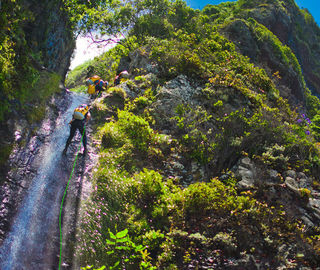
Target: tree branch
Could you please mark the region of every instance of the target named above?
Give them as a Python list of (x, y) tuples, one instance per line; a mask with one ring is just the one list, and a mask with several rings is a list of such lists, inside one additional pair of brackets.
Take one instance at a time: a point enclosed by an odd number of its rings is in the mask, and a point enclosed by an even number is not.
[[(93, 44), (102, 44), (104, 47), (110, 44), (117, 44), (119, 43), (121, 39), (116, 37), (110, 37), (106, 39), (98, 38), (98, 39), (93, 36), (92, 32), (89, 32), (87, 36), (89, 39), (90, 37), (91, 42), (89, 46), (89, 47)], [(123, 37), (125, 36), (121, 33), (121, 34)]]

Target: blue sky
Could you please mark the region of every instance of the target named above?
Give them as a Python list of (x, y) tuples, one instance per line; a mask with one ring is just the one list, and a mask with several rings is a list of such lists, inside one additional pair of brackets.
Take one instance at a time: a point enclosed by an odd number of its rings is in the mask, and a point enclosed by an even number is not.
[[(318, 25), (320, 25), (320, 1), (318, 0), (296, 0), (296, 2), (300, 8), (307, 8), (309, 11), (313, 16)], [(215, 5), (227, 1), (215, 0), (186, 0), (187, 4), (193, 8), (196, 9), (201, 9), (207, 4), (211, 4)], [(228, 0), (232, 2), (236, 0)]]

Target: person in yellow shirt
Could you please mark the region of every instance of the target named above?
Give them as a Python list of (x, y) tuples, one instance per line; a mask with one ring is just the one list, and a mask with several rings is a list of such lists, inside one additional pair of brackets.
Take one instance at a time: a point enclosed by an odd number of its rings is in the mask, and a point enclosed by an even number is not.
[(88, 87), (88, 94), (92, 95), (93, 96), (98, 96), (104, 89), (108, 87), (108, 83), (107, 81), (103, 81), (99, 76), (95, 75), (90, 77), (86, 80), (86, 84)]
[(70, 144), (77, 130), (80, 132), (81, 136), (83, 135), (83, 139), (82, 140), (84, 148), (83, 153), (81, 154), (85, 155), (87, 152), (87, 139), (85, 130), (85, 126), (90, 119), (91, 118), (89, 105), (85, 104), (83, 104), (79, 106), (74, 110), (73, 117), (69, 124), (71, 125), (70, 128), (70, 134), (67, 140), (63, 153), (65, 155)]

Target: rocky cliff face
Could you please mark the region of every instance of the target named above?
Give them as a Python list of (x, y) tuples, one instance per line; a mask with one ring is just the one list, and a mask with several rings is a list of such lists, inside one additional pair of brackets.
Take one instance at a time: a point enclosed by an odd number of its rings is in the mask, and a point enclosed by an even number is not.
[(70, 28), (70, 24), (68, 16), (62, 9), (62, 1), (52, 0), (38, 1), (28, 0), (24, 2), (26, 8), (32, 11), (34, 19), (24, 27), (27, 41), (35, 54), (41, 55), (40, 59), (41, 59), (44, 67), (59, 74), (64, 78), (68, 70), (70, 64), (70, 60), (75, 47), (75, 38)]
[[(5, 168), (0, 171), (1, 182), (0, 189), (0, 215), (1, 219), (0, 226), (0, 241), (1, 245), (5, 236), (9, 231), (12, 224), (12, 220), (20, 206), (33, 179), (37, 173), (43, 157), (37, 158), (41, 149), (52, 134), (56, 127), (56, 119), (60, 116), (62, 112), (66, 110), (70, 104), (70, 94), (64, 92), (51, 98), (46, 109), (46, 119), (35, 125), (30, 126), (26, 120), (14, 118), (8, 120), (8, 128), (11, 132), (5, 137), (7, 145), (11, 145), (12, 152), (8, 157)], [(9, 135), (14, 136), (9, 138)]]
[[(300, 10), (294, 1), (262, 1), (249, 1), (241, 6), (241, 11), (238, 17), (242, 19), (254, 18), (258, 23), (263, 25), (275, 35), (283, 44), (291, 48), (298, 60), (307, 86), (311, 91), (318, 94), (320, 90), (320, 76), (319, 72), (320, 64), (320, 49), (319, 45), (320, 37), (320, 30), (311, 15), (307, 10)], [(236, 20), (228, 25), (225, 29), (226, 33), (231, 40), (233, 40), (243, 54), (248, 56), (255, 64), (262, 64), (273, 73), (278, 71), (282, 77), (280, 82), (283, 86), (287, 86), (291, 91), (287, 89), (283, 89), (284, 97), (291, 99), (293, 94), (298, 100), (303, 100), (304, 85), (293, 66), (287, 65), (279, 60), (279, 55), (268, 41), (259, 35), (243, 21)]]
[[(27, 0), (22, 3), (17, 2), (17, 6), (21, 4), (19, 12), (29, 15), (27, 23), (21, 24), (17, 27), (15, 35), (21, 39), (20, 44), (15, 47), (16, 58), (12, 65), (17, 65), (12, 74), (12, 78), (20, 78), (11, 80), (7, 91), (12, 91), (13, 95), (7, 95), (0, 87), (0, 95), (3, 96), (2, 102), (10, 108), (10, 113), (5, 113), (5, 120), (0, 122), (0, 220), (0, 244), (11, 228), (13, 218), (25, 195), (32, 180), (37, 173), (40, 162), (34, 161), (44, 143), (45, 139), (49, 138), (55, 128), (57, 118), (62, 110), (67, 108), (70, 98), (64, 91), (61, 81), (66, 75), (75, 44), (73, 33), (69, 30), (68, 18), (61, 9), (61, 1), (52, 0), (40, 1)], [(22, 62), (18, 57), (26, 59)], [(53, 92), (57, 94), (52, 97)]]
[(41, 1), (28, 0), (24, 1), (16, 1), (16, 3), (7, 3), (0, 6), (1, 12), (3, 10), (6, 14), (1, 17), (1, 22), (5, 23), (0, 27), (0, 32), (6, 36), (0, 40), (3, 57), (0, 62), (1, 69), (1, 78), (0, 93), (1, 97), (0, 106), (0, 117), (1, 135), (0, 144), (1, 148), (0, 155), (0, 172), (1, 178), (5, 178), (6, 168), (5, 164), (13, 147), (15, 133), (20, 131), (15, 128), (26, 120), (28, 121), (22, 129), (31, 129), (26, 131), (22, 135), (27, 134), (36, 128), (36, 122), (42, 120), (45, 116), (46, 107), (49, 106), (47, 102), (52, 94), (58, 92), (63, 88), (61, 84), (68, 70), (72, 54), (75, 47), (74, 35), (70, 27), (69, 17), (62, 8), (63, 1), (59, 0), (51, 0)]
[(252, 10), (249, 14), (249, 16), (255, 18), (258, 22), (263, 24), (275, 34), (280, 40), (284, 44), (288, 45), (295, 54), (299, 61), (308, 87), (315, 92), (319, 94), (320, 84), (320, 77), (319, 73), (320, 61), (319, 63), (320, 55), (320, 48), (319, 44), (320, 40), (320, 30), (311, 15), (307, 10), (300, 10), (297, 6), (294, 1), (284, 1), (281, 6), (271, 5), (267, 7), (258, 7)]

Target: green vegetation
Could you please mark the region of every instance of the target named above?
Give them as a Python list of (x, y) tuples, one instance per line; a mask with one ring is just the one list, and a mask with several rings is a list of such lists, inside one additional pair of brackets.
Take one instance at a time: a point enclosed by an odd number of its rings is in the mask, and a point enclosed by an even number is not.
[(258, 40), (264, 43), (268, 43), (271, 44), (278, 59), (279, 59), (289, 67), (293, 68), (297, 73), (300, 78), (301, 81), (303, 81), (301, 69), (300, 65), (296, 57), (288, 46), (282, 44), (280, 40), (269, 30), (264, 26), (258, 23), (254, 20), (253, 19), (249, 21), (251, 26), (252, 27), (254, 32), (257, 36)]
[[(6, 145), (8, 146), (1, 147), (0, 150), (0, 167), (3, 167), (6, 163), (11, 153), (13, 146), (14, 145)], [(2, 183), (3, 178), (2, 180), (1, 178), (0, 183)]]
[(32, 66), (28, 55), (32, 52), (26, 47), (25, 35), (23, 31), (22, 24), (28, 20), (28, 12), (24, 10), (21, 10), (21, 1), (7, 1), (1, 5), (0, 26), (0, 93), (1, 97), (0, 102), (0, 121), (2, 121), (8, 112), (15, 107), (13, 104), (16, 102), (24, 103), (30, 87), (34, 85), (37, 80), (39, 74)]
[(52, 94), (56, 93), (60, 91), (59, 85), (61, 81), (61, 76), (55, 73), (45, 72), (45, 71), (40, 73), (37, 81), (31, 89), (29, 88), (28, 92), (26, 92), (25, 104), (30, 106), (26, 109), (27, 113), (27, 118), (30, 123), (36, 122), (42, 120), (45, 115), (46, 103)]
[[(97, 29), (117, 39), (118, 45), (101, 56), (78, 67), (68, 74), (67, 85), (77, 91), (85, 91), (84, 81), (91, 72), (112, 83), (123, 57), (136, 59), (139, 65), (130, 70), (130, 78), (124, 79), (120, 86), (112, 87), (93, 103), (95, 138), (99, 146), (99, 160), (92, 180), (93, 192), (87, 202), (79, 230), (77, 252), (83, 269), (184, 269), (192, 265), (200, 268), (208, 265), (227, 266), (232, 264), (236, 258), (245, 259), (249, 257), (269, 262), (268, 268), (315, 266), (319, 264), (319, 227), (306, 229), (301, 221), (283, 206), (284, 200), (281, 196), (287, 171), (292, 170), (305, 174), (313, 181), (312, 187), (319, 191), (320, 149), (318, 141), (320, 137), (320, 100), (307, 89), (298, 59), (291, 49), (287, 46), (259, 20), (252, 18), (255, 13), (265, 15), (270, 7), (285, 13), (295, 6), (294, 1), (266, 0), (239, 1), (206, 6), (202, 11), (189, 8), (184, 1), (154, 0), (134, 1), (134, 6), (125, 1), (64, 1), (64, 8), (70, 18), (71, 29), (85, 34)], [(14, 30), (11, 35), (0, 38), (1, 95), (6, 97), (1, 99), (0, 120), (4, 117), (14, 100), (38, 105), (22, 109), (27, 111), (29, 123), (40, 120), (44, 114), (44, 102), (57, 88), (60, 79), (56, 74), (32, 69), (26, 53), (19, 55), (15, 52), (25, 46), (23, 32)], [(260, 58), (268, 56), (282, 68), (281, 72), (273, 70), (264, 62), (258, 65), (240, 53), (240, 45), (228, 40), (228, 27), (240, 23), (260, 49), (265, 47), (270, 55), (257, 54)], [(238, 190), (238, 179), (231, 170), (242, 157), (247, 157), (256, 165), (261, 185), (246, 191)], [(301, 108), (295, 108), (296, 101), (282, 99), (288, 83), (280, 78), (286, 70), (296, 74), (303, 100)], [(0, 32), (10, 31), (26, 20), (26, 14), (13, 7), (13, 1), (3, 6), (11, 11), (0, 16), (10, 29), (1, 26)], [(272, 184), (275, 197), (269, 198), (264, 185), (272, 170), (277, 173), (278, 182)], [(298, 188), (295, 200), (304, 205), (312, 196), (310, 188)], [(184, 96), (182, 100), (170, 93), (186, 81), (190, 84), (183, 86), (192, 92), (192, 97)], [(172, 111), (172, 119), (165, 119), (159, 110), (165, 100)], [(307, 11), (300, 11), (299, 15), (309, 27), (313, 22)], [(293, 252), (286, 256), (280, 248), (292, 245)], [(123, 28), (128, 35), (119, 41), (115, 36)], [(296, 28), (298, 38), (305, 43), (304, 30)], [(149, 62), (154, 70), (153, 75), (143, 62)], [(6, 159), (10, 148), (0, 151)], [(41, 61), (41, 55), (34, 53), (33, 58)]]
[[(278, 86), (279, 72), (272, 73), (251, 63), (249, 58), (240, 54), (235, 45), (224, 36), (223, 30), (229, 24), (240, 18), (256, 38), (258, 42), (267, 43), (281, 64), (295, 71), (305, 89), (304, 80), (298, 60), (289, 47), (283, 45), (273, 33), (253, 19), (247, 20), (245, 16), (257, 1), (241, 1), (214, 6), (209, 5), (199, 12), (188, 8), (183, 1), (147, 1), (140, 5), (141, 10), (147, 6), (149, 12), (137, 19), (127, 38), (96, 61), (89, 64), (103, 77), (112, 80), (121, 58), (134, 51), (157, 65), (158, 73), (151, 76), (141, 67), (132, 70), (131, 78), (122, 82), (125, 87), (110, 88), (108, 93), (95, 102), (93, 109), (98, 115), (96, 140), (100, 142), (100, 159), (93, 180), (94, 190), (87, 204), (79, 235), (78, 254), (83, 266), (116, 269), (183, 269), (195, 261), (203, 263), (210, 257), (218, 265), (223, 265), (222, 261), (232, 262), (233, 258), (249, 255), (272, 262), (271, 269), (281, 265), (289, 267), (292, 260), (299, 266), (319, 264), (318, 231), (318, 227), (306, 232), (300, 221), (286, 212), (281, 200), (269, 200), (264, 197), (263, 180), (268, 170), (276, 170), (280, 179), (275, 189), (282, 187), (284, 173), (290, 169), (317, 177), (320, 169), (320, 150), (317, 140), (319, 136), (319, 100), (305, 88), (307, 115), (302, 116), (300, 112), (282, 98)], [(177, 104), (174, 117), (165, 120), (174, 126), (165, 135), (158, 131), (164, 129), (162, 116), (157, 114), (156, 104), (161, 104), (161, 90), (167, 87), (167, 83), (181, 75), (186, 75), (194, 92), (193, 102)], [(261, 171), (262, 188), (241, 192), (237, 187), (238, 180), (230, 170), (243, 156), (249, 157)], [(296, 245), (297, 251), (289, 260), (279, 253), (278, 248), (286, 243)], [(300, 188), (297, 200), (306, 201), (311, 196), (309, 188)], [(187, 176), (167, 169), (166, 164), (187, 169)], [(276, 1), (259, 1), (261, 9), (274, 5), (285, 6)], [(203, 169), (203, 173), (194, 174), (191, 163)], [(127, 88), (138, 95), (134, 98), (128, 97), (125, 92)], [(305, 258), (303, 252), (307, 244), (310, 249), (309, 258)], [(184, 177), (193, 176), (192, 183), (186, 183)], [(121, 101), (111, 103), (116, 95)], [(181, 164), (174, 163), (178, 156)]]
[(94, 61), (93, 60), (89, 60), (84, 63), (78, 66), (71, 71), (67, 74), (66, 82), (65, 82), (67, 87), (70, 88), (75, 88), (75, 87), (79, 88), (79, 87), (84, 85), (85, 81), (82, 80), (87, 78), (87, 74), (85, 73), (89, 72), (91, 65)]
[(69, 72), (66, 79), (66, 86), (70, 88), (71, 91), (78, 91), (80, 87), (84, 87), (85, 81), (90, 75), (95, 74), (99, 76), (104, 80), (109, 82), (109, 85), (112, 85), (115, 77), (120, 60), (123, 56), (127, 55), (131, 49), (133, 50), (139, 45), (135, 42), (135, 38), (128, 38), (123, 41), (117, 46), (109, 50), (99, 57), (97, 57), (93, 60), (88, 61)]
[[(51, 48), (51, 46), (58, 46), (55, 42), (49, 39), (59, 39), (59, 35), (56, 36), (48, 34), (49, 28), (45, 29), (39, 28), (40, 33), (36, 33), (36, 30), (30, 28), (37, 28), (37, 20), (40, 15), (41, 9), (48, 8), (46, 5), (51, 6), (59, 10), (65, 24), (65, 37), (70, 38), (69, 43), (73, 42), (72, 38), (73, 34), (87, 33), (95, 27), (104, 25), (105, 31), (100, 34), (117, 34), (120, 28), (128, 24), (128, 15), (129, 4), (125, 4), (115, 1), (96, 1), (60, 0), (40, 5), (39, 9), (33, 9), (34, 4), (32, 1), (14, 0), (9, 0), (1, 3), (0, 28), (0, 122), (10, 116), (10, 112), (15, 111), (21, 112), (30, 111), (29, 105), (35, 102), (40, 102), (41, 106), (37, 105), (29, 117), (29, 121), (35, 121), (40, 119), (44, 112), (43, 108), (40, 108), (50, 95), (58, 89), (52, 90), (51, 88), (57, 86), (56, 80), (51, 77), (56, 76), (48, 72), (43, 72), (42, 66), (46, 65), (47, 57), (53, 54), (61, 48)], [(75, 70), (69, 77), (68, 82), (72, 88), (84, 82), (77, 81), (79, 71), (83, 77), (86, 73), (81, 73), (84, 67), (90, 66), (90, 61)], [(34, 35), (44, 35), (43, 44), (39, 44), (37, 39), (34, 40)], [(43, 84), (44, 80), (50, 82), (50, 85)], [(106, 18), (108, 14), (113, 14), (111, 18)], [(112, 70), (112, 76), (116, 72)], [(41, 33), (42, 29), (45, 33)]]

